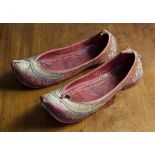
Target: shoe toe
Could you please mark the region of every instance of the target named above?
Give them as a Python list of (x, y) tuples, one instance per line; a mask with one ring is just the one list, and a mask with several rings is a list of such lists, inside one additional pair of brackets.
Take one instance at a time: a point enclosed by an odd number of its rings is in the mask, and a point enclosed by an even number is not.
[(30, 66), (30, 63), (28, 61), (22, 60), (13, 60), (11, 63), (11, 65), (14, 71), (15, 70), (16, 72), (23, 73), (24, 73), (28, 71)]
[(11, 62), (11, 66), (14, 73), (18, 80), (23, 84), (29, 87), (33, 88), (37, 88), (36, 81), (35, 77), (33, 75), (32, 71), (30, 67), (30, 62), (25, 60), (14, 60)]
[(42, 98), (40, 98), (41, 104), (50, 114), (52, 116), (57, 120), (60, 122), (65, 123), (72, 123), (74, 122), (73, 115), (72, 111), (67, 107), (65, 105), (63, 102), (63, 101), (60, 96), (56, 96), (52, 93), (47, 93), (49, 94), (46, 94), (40, 97)]

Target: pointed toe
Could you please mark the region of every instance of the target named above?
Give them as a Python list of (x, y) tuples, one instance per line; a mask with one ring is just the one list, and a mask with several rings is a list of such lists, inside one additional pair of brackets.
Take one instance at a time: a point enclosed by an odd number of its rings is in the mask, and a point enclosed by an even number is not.
[(25, 60), (12, 60), (11, 65), (12, 69), (14, 73), (14, 74), (19, 81), (26, 86), (30, 87), (34, 86), (34, 82), (33, 75), (32, 71), (30, 67), (30, 62)]
[(55, 90), (57, 91), (53, 91), (40, 97), (41, 106), (54, 118), (58, 121), (62, 123), (74, 123), (79, 121), (79, 117), (78, 117), (79, 115), (70, 109), (69, 106), (68, 106), (64, 103), (67, 102), (66, 98), (64, 102), (64, 100), (59, 93), (56, 93), (60, 91), (59, 90)]
[(27, 72), (29, 68), (30, 64), (28, 61), (22, 60), (13, 60), (11, 63), (11, 65), (13, 69), (14, 70), (21, 73)]
[(49, 93), (50, 94), (46, 94), (40, 97), (40, 101), (43, 108), (45, 108), (46, 111), (53, 117), (57, 120), (63, 123), (67, 123), (66, 122), (67, 115), (66, 117), (67, 112), (65, 112), (65, 107), (63, 107), (63, 106), (60, 101), (61, 100), (59, 100)]

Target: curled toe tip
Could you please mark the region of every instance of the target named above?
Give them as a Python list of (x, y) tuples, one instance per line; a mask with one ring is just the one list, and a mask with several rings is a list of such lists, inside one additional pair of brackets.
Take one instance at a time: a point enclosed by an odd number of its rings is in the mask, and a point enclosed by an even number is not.
[(41, 97), (40, 95), (40, 102), (41, 104), (48, 103), (48, 101), (46, 95), (42, 95)]
[(16, 64), (20, 63), (20, 60), (12, 60), (11, 62), (11, 66), (15, 68), (16, 66)]
[(43, 96), (40, 96), (40, 103), (43, 103), (44, 101), (44, 100)]
[(11, 62), (11, 66), (14, 67), (15, 67), (15, 65), (18, 60), (12, 60)]
[(45, 103), (45, 99), (44, 96), (40, 96), (40, 105), (46, 109)]
[(17, 65), (19, 61), (17, 60), (12, 60), (11, 62), (11, 66), (13, 70), (14, 71), (18, 71), (19, 70), (19, 66)]
[(26, 71), (29, 67), (29, 62), (24, 60), (12, 60), (11, 65), (14, 70), (19, 71)]
[(11, 63), (14, 64), (19, 63), (23, 63), (27, 61), (24, 60), (12, 60)]
[(54, 118), (58, 121), (62, 123), (74, 123), (79, 121), (79, 116), (76, 115), (76, 118), (74, 114), (73, 116), (73, 113), (69, 108), (65, 106), (61, 98), (55, 96), (50, 93), (47, 94), (43, 95), (40, 98), (40, 102), (42, 107)]
[(12, 63), (16, 63), (20, 62), (20, 60), (12, 60)]

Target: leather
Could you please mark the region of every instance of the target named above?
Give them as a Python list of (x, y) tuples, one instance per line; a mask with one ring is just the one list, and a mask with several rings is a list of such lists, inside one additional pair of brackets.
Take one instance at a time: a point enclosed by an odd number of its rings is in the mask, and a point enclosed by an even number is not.
[(126, 89), (134, 85), (139, 81), (143, 74), (142, 64), (139, 56), (137, 52), (131, 49), (126, 49), (118, 54), (118, 55), (107, 63), (102, 65), (89, 73), (83, 76), (61, 88), (50, 92), (46, 94), (41, 97), (41, 104), (54, 118), (63, 123), (72, 123), (80, 121), (97, 111), (99, 109), (111, 99), (116, 93), (122, 89)]
[(77, 74), (87, 68), (97, 64), (101, 64), (107, 62), (117, 54), (116, 52), (117, 48), (116, 42), (112, 34), (105, 30), (91, 37), (76, 44), (62, 48), (49, 51), (43, 53), (37, 56), (35, 56), (22, 60), (13, 60), (11, 64), (12, 69), (15, 74), (15, 75), (20, 82), (25, 85), (32, 88), (41, 88), (49, 86), (55, 84), (64, 80), (76, 74)]

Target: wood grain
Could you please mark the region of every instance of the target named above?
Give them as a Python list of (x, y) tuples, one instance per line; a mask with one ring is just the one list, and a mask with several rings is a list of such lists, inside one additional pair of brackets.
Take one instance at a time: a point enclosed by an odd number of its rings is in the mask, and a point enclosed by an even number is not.
[[(0, 131), (155, 131), (155, 24), (0, 24)], [(75, 124), (65, 125), (57, 122), (39, 105), (39, 96), (52, 90), (63, 86), (74, 79), (90, 71), (90, 69), (59, 84), (43, 89), (32, 90), (23, 86), (16, 80), (11, 71), (10, 62), (13, 59), (21, 59), (36, 55), (45, 51), (71, 44), (86, 38), (102, 30), (102, 29), (106, 29), (113, 33), (117, 41), (119, 51), (128, 48), (132, 48), (138, 51), (142, 55), (142, 59), (144, 71), (143, 79), (134, 87), (124, 91), (119, 92), (109, 103), (100, 110), (83, 121)]]

